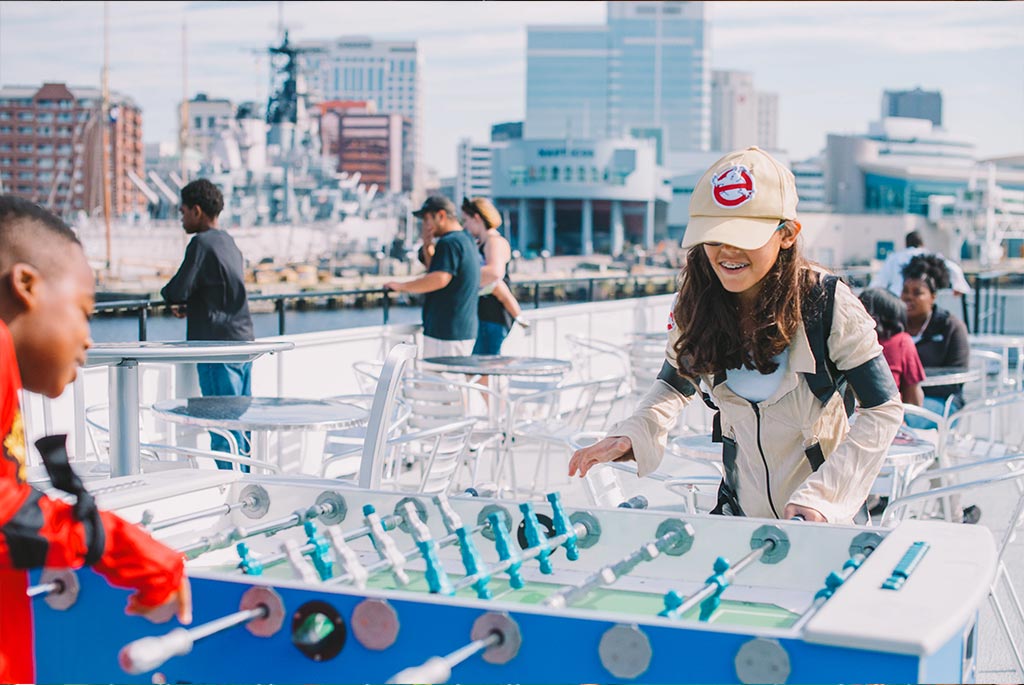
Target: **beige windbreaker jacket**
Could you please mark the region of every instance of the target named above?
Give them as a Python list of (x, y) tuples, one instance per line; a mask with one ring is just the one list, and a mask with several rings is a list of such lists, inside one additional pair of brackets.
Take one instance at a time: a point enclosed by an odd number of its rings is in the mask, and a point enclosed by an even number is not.
[[(898, 390), (890, 399), (870, 408), (858, 407), (851, 424), (847, 419), (842, 398), (836, 393), (824, 407), (811, 391), (802, 373), (814, 373), (815, 360), (802, 324), (788, 350), (788, 369), (772, 397), (756, 405), (733, 393), (723, 382), (714, 387), (712, 377), (701, 377), (717, 406), (721, 409), (722, 433), (737, 442), (737, 496), (746, 516), (773, 518), (781, 517), (787, 502), (809, 507), (821, 512), (830, 523), (849, 523), (865, 500), (904, 415)], [(614, 425), (607, 435), (630, 437), (640, 477), (655, 470), (663, 458), (669, 430), (688, 401), (701, 401), (699, 394), (686, 397), (668, 383), (657, 379), (630, 417)], [(836, 288), (831, 331), (827, 340), (830, 357), (839, 370), (853, 370), (883, 354), (873, 320), (850, 289), (840, 281)], [(818, 440), (826, 462), (813, 472), (804, 449)], [(673, 348), (679, 333), (676, 327), (669, 332), (665, 358), (675, 368), (677, 364)]]

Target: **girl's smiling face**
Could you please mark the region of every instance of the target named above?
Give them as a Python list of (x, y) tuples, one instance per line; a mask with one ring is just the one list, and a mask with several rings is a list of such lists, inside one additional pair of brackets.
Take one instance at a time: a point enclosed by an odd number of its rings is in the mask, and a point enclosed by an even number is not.
[(800, 230), (800, 224), (795, 222), (786, 222), (780, 226), (762, 247), (752, 250), (746, 250), (723, 243), (705, 242), (703, 246), (706, 255), (716, 275), (724, 288), (728, 291), (739, 295), (742, 301), (751, 302), (757, 295), (762, 280), (771, 270), (778, 257), (780, 250), (792, 247)]

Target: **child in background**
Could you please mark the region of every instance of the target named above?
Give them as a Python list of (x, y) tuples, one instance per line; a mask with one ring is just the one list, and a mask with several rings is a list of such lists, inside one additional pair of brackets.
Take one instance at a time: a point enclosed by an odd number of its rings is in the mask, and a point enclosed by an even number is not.
[(114, 586), (137, 590), (128, 600), (127, 612), (157, 620), (174, 608), (182, 624), (191, 622), (191, 598), (182, 555), (158, 542), (140, 528), (108, 512), (97, 510), (88, 494), (71, 471), (62, 450), (63, 436), (49, 436), (36, 443), (59, 448), (60, 460), (49, 450), (40, 449), (54, 485), (77, 496), (76, 505), (48, 497), (26, 483), (27, 448), (17, 392), (22, 388), (56, 399), (74, 379), (90, 345), (89, 319), (94, 307), (94, 278), (78, 238), (60, 219), (34, 204), (12, 195), (0, 195), (0, 444), (0, 665), (0, 683), (35, 683), (31, 598), (27, 598), (28, 568), (77, 568), (90, 565)]
[(899, 389), (903, 403), (919, 406), (923, 405), (924, 395), (920, 383), (925, 377), (925, 372), (913, 340), (906, 331), (906, 305), (896, 296), (886, 289), (878, 288), (867, 288), (860, 294), (859, 298), (867, 311), (876, 322), (876, 331), (886, 359)]

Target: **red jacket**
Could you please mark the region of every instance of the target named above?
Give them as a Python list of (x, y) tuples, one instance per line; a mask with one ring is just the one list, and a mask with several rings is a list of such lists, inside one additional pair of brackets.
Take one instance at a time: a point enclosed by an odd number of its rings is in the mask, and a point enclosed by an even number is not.
[[(88, 548), (85, 530), (68, 503), (47, 497), (24, 481), (27, 447), (18, 398), (21, 380), (12, 339), (6, 324), (0, 321), (0, 683), (34, 683), (32, 603), (25, 593), (28, 583), (27, 569), (44, 567), (81, 568)], [(93, 568), (114, 586), (138, 590), (137, 599), (146, 606), (159, 606), (179, 587), (184, 571), (184, 560), (181, 554), (156, 541), (140, 528), (108, 512), (100, 512), (104, 536), (103, 554)]]

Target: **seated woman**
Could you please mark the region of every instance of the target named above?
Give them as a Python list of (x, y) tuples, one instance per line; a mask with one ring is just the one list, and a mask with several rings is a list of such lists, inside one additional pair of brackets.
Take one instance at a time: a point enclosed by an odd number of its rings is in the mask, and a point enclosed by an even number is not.
[(904, 404), (922, 406), (924, 397), (920, 383), (925, 377), (924, 369), (913, 340), (906, 332), (907, 321), (906, 306), (902, 301), (886, 289), (878, 288), (868, 288), (861, 292), (859, 298), (867, 311), (875, 321), (879, 341), (883, 349), (883, 354), (892, 372)]
[[(915, 343), (920, 359), (926, 370), (930, 367), (967, 367), (969, 363), (969, 346), (967, 329), (964, 323), (949, 312), (935, 304), (936, 292), (950, 286), (950, 276), (944, 260), (939, 255), (928, 254), (915, 256), (903, 269), (904, 284), (901, 298), (907, 308), (907, 332)], [(962, 384), (925, 387), (923, 407), (941, 415), (946, 414), (946, 403), (951, 402), (950, 413), (957, 411), (963, 406)], [(907, 424), (915, 428), (931, 428), (930, 422), (919, 417), (907, 417)]]

